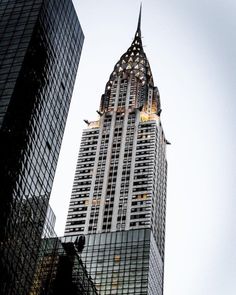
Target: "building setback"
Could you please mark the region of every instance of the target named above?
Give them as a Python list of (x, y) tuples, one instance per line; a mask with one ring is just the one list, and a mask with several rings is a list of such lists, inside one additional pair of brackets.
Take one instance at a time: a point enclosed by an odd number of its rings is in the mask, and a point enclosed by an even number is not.
[(167, 176), (166, 147), (167, 141), (164, 134), (160, 119), (161, 110), (159, 93), (157, 88), (154, 84), (150, 66), (143, 49), (141, 35), (141, 10), (138, 25), (132, 44), (116, 64), (102, 95), (99, 111), (99, 120), (91, 122), (85, 120), (88, 126), (83, 132), (70, 203), (65, 232), (66, 241), (73, 241), (75, 237), (82, 234), (86, 234), (86, 244), (82, 256), (100, 294), (112, 294), (159, 295), (163, 294), (164, 251), (165, 245), (166, 180)]
[(9, 295), (16, 295), (28, 294), (34, 271), (44, 225), (47, 209), (65, 125), (82, 48), (84, 37), (71, 0), (58, 1), (54, 0), (1, 0), (0, 5), (0, 145), (0, 193), (1, 197), (0, 216), (0, 294)]

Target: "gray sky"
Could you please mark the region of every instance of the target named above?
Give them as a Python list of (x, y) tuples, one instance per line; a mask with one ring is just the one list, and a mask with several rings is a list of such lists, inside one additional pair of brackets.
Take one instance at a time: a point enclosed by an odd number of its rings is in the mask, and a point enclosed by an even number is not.
[[(167, 152), (168, 166), (167, 213), (166, 236), (165, 281), (165, 295), (236, 295), (236, 183), (236, 126), (235, 122), (236, 62), (236, 0), (143, 0), (142, 26), (143, 42), (153, 73), (155, 84), (160, 89), (162, 108), (162, 122), (167, 139), (172, 143)], [(134, 0), (73, 0), (85, 35), (85, 40), (76, 83), (51, 199), (51, 204), (57, 216), (56, 230), (59, 235), (63, 234), (75, 169), (82, 129), (86, 127), (82, 119), (97, 120), (97, 110), (106, 84), (116, 62), (131, 44), (136, 28), (140, 1)]]

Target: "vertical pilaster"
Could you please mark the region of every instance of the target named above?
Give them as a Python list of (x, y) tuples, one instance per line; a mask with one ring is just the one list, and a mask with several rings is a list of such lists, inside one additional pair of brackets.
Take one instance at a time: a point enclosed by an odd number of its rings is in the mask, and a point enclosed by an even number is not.
[(121, 145), (119, 156), (118, 170), (117, 174), (117, 178), (115, 192), (114, 204), (113, 211), (112, 220), (111, 231), (116, 231), (117, 218), (118, 214), (120, 195), (120, 191), (121, 187), (123, 166), (125, 147), (126, 139), (127, 128), (127, 124), (129, 115), (129, 100), (131, 84), (131, 78), (130, 76), (128, 83), (127, 91), (126, 96), (126, 100), (124, 117), (123, 124), (122, 134)]
[(118, 105), (119, 96), (121, 79), (118, 76), (118, 80), (116, 92), (116, 96), (114, 110), (112, 113), (111, 127), (110, 128), (109, 139), (108, 146), (107, 155), (105, 168), (103, 185), (102, 189), (102, 193), (100, 202), (100, 206), (98, 219), (97, 228), (97, 233), (103, 232), (102, 231), (103, 215), (105, 204), (106, 194), (108, 181), (109, 173), (111, 158), (112, 149), (114, 133), (116, 118), (116, 113)]

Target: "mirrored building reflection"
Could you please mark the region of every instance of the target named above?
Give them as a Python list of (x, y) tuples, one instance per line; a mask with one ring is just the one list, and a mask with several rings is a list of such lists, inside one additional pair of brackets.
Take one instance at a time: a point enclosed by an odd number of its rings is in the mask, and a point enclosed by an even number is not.
[(0, 215), (0, 294), (9, 295), (16, 295), (28, 294), (35, 268), (46, 216), (48, 208), (48, 204), (68, 112), (77, 70), (80, 58), (84, 37), (71, 0), (60, 1), (54, 0), (1, 0), (0, 5), (0, 145), (0, 194), (1, 198)]
[[(87, 235), (86, 238), (86, 245), (81, 255), (82, 260), (86, 266), (88, 272), (91, 276), (99, 294), (162, 294), (163, 263), (160, 255), (153, 235), (150, 229), (135, 229), (135, 230), (111, 232)], [(66, 242), (74, 241), (76, 238), (73, 236), (64, 238)]]
[(33, 283), (31, 288), (30, 295), (58, 295), (62, 294), (79, 295), (96, 295), (98, 294), (94, 285), (79, 255), (83, 248), (81, 246), (80, 240), (76, 240), (67, 242), (63, 242), (58, 238), (48, 238), (42, 240), (39, 257), (34, 277)]

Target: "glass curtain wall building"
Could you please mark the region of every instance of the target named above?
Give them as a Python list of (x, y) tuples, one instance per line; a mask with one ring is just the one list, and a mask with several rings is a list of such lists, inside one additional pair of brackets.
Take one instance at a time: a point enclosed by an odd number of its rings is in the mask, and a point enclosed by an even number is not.
[[(115, 294), (135, 294), (139, 295), (150, 294), (157, 295), (162, 294), (163, 267), (163, 263), (151, 230), (147, 228), (133, 230), (110, 232), (98, 234), (91, 234), (86, 236), (86, 245), (81, 255), (82, 260), (85, 264), (87, 270), (95, 284), (98, 294), (104, 294), (108, 295)], [(64, 241), (69, 242), (75, 242), (75, 236), (67, 236)]]
[(58, 238), (49, 238), (42, 241), (39, 258), (38, 261), (31, 290), (29, 295), (57, 295), (61, 294), (80, 295), (96, 295), (98, 294), (92, 281), (78, 254), (82, 249), (80, 241), (78, 239), (73, 242), (63, 242)]
[(0, 294), (8, 295), (18, 294), (28, 294), (29, 288), (33, 275), (44, 226), (47, 209), (65, 125), (84, 38), (76, 13), (71, 0), (58, 1), (54, 0), (1, 0), (0, 5), (0, 145), (0, 193), (1, 197), (0, 216)]
[(91, 122), (85, 120), (88, 126), (83, 132), (70, 203), (65, 232), (66, 240), (82, 234), (86, 234), (86, 244), (82, 256), (100, 294), (112, 294), (159, 295), (163, 293), (163, 280), (165, 236), (166, 188), (167, 173), (166, 146), (168, 142), (165, 137), (160, 119), (161, 110), (159, 93), (157, 88), (154, 84), (150, 66), (142, 45), (141, 32), (141, 10), (137, 30), (132, 44), (116, 64), (102, 95), (99, 111), (99, 120)]

